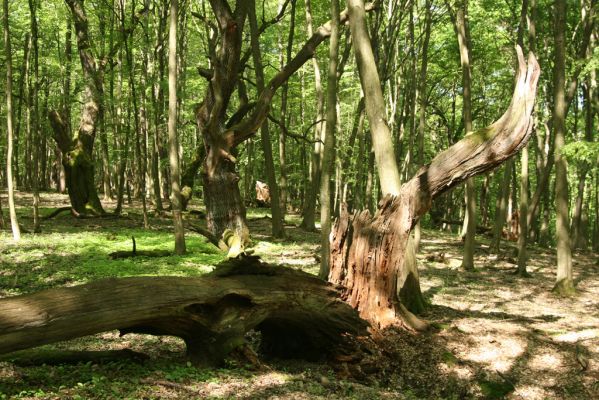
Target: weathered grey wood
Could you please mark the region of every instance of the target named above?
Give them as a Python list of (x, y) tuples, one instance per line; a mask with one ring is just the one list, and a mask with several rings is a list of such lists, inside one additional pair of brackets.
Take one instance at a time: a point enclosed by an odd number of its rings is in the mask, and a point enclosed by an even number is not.
[(32, 294), (0, 299), (0, 354), (117, 329), (123, 333), (141, 333), (178, 336), (186, 342), (189, 356), (196, 362), (212, 365), (220, 364), (229, 352), (244, 344), (244, 333), (254, 329), (262, 332), (262, 344), (264, 349), (277, 356), (306, 356), (322, 354), (333, 351), (344, 333), (365, 334), (367, 325), (350, 306), (339, 299), (338, 292), (334, 287), (306, 273), (262, 263), (255, 257), (227, 261), (210, 274), (196, 278), (172, 277), (141, 277), (103, 280), (80, 286), (52, 289)]

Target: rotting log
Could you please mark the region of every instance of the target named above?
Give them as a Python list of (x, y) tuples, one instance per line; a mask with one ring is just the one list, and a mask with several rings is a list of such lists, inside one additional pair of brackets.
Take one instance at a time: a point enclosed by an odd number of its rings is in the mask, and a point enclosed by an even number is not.
[(352, 215), (342, 212), (331, 233), (330, 273), (329, 281), (344, 288), (343, 298), (377, 329), (399, 324), (419, 330), (425, 328), (425, 324), (414, 316), (410, 310), (418, 311), (422, 306), (418, 272), (411, 248), (410, 232), (422, 215), (430, 209), (433, 200), (442, 193), (471, 177), (493, 169), (517, 153), (528, 142), (533, 124), (532, 115), (540, 69), (534, 54), (530, 53), (526, 63), (521, 49), (517, 46), (518, 66), (515, 88), (511, 102), (506, 112), (492, 125), (468, 134), (460, 141), (435, 157), (431, 163), (421, 168), (414, 177), (401, 187), (399, 195), (384, 197), (373, 217), (368, 211), (357, 212)]
[(245, 257), (221, 263), (212, 273), (196, 278), (172, 277), (140, 277), (103, 280), (79, 286), (52, 289), (30, 294), (0, 299), (0, 355), (43, 345), (117, 329), (121, 334), (136, 333), (177, 336), (184, 339), (190, 359), (199, 365), (221, 365), (228, 353), (245, 344), (244, 334), (252, 330), (262, 332), (261, 347), (264, 354), (281, 357), (316, 358), (335, 351), (344, 341), (346, 334), (367, 334), (367, 323), (359, 317), (356, 311), (340, 299), (338, 289), (304, 272), (264, 264), (256, 257)]

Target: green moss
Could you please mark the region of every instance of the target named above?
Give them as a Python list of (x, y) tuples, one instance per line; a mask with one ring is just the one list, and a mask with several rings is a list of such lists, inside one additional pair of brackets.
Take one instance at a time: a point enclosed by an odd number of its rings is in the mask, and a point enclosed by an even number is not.
[(576, 295), (576, 290), (573, 281), (570, 279), (562, 279), (556, 283), (552, 291), (559, 296), (564, 297), (571, 297)]
[(456, 365), (458, 362), (459, 361), (457, 357), (452, 353), (448, 351), (446, 351), (442, 354), (442, 358), (445, 363), (450, 366)]
[(476, 145), (479, 145), (491, 139), (495, 136), (496, 132), (495, 130), (489, 127), (485, 127), (473, 132), (468, 133), (465, 137), (465, 139), (467, 138), (468, 140)]
[(483, 394), (484, 398), (489, 399), (500, 399), (504, 398), (515, 389), (512, 384), (504, 381), (500, 382), (486, 380), (484, 379), (477, 381), (480, 387)]

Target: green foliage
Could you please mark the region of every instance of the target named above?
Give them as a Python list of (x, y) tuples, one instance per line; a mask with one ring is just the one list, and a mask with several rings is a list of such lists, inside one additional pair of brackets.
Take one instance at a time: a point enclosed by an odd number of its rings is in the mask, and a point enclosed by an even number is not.
[(599, 158), (599, 142), (576, 141), (569, 143), (562, 148), (562, 153), (571, 164), (574, 164), (580, 167), (588, 168), (594, 165), (597, 165)]
[[(136, 276), (163, 276), (167, 275), (184, 276), (197, 276), (211, 271), (213, 266), (224, 259), (220, 251), (202, 237), (195, 235), (187, 235), (188, 254), (181, 256), (174, 255), (162, 258), (147, 258), (141, 257), (113, 260), (109, 258), (108, 254), (115, 251), (132, 250), (131, 236), (135, 236), (138, 250), (165, 250), (172, 251), (173, 239), (170, 230), (149, 231), (138, 228), (103, 228), (101, 233), (95, 229), (87, 230), (76, 227), (60, 227), (58, 231), (51, 229), (46, 230), (44, 234), (33, 236), (25, 236), (19, 245), (12, 245), (9, 236), (6, 232), (0, 233), (0, 291), (0, 295), (16, 295), (51, 287), (84, 283), (102, 278)], [(41, 212), (48, 213), (49, 209)]]

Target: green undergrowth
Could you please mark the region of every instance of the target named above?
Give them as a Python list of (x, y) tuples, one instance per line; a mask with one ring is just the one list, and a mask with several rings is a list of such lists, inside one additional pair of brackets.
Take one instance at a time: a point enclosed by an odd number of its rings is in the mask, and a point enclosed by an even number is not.
[(194, 234), (187, 234), (187, 254), (183, 256), (172, 255), (168, 257), (154, 258), (139, 257), (113, 260), (108, 255), (116, 251), (127, 251), (132, 249), (132, 236), (136, 241), (138, 250), (173, 250), (173, 235), (170, 230), (157, 227), (146, 230), (142, 228), (124, 226), (116, 221), (90, 220), (76, 221), (69, 216), (52, 221), (44, 221), (41, 234), (25, 234), (18, 245), (13, 243), (10, 234), (5, 231), (0, 233), (0, 296), (16, 295), (57, 286), (78, 284), (109, 277), (148, 276), (197, 276), (208, 272), (224, 258), (222, 253), (202, 237)]

